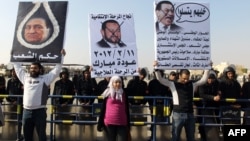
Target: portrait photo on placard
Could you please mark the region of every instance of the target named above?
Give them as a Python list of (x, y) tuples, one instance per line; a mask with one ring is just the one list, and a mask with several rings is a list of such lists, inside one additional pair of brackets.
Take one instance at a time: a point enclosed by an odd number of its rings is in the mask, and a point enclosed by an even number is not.
[(64, 1), (55, 1), (51, 2), (19, 2), (18, 12), (17, 17), (14, 36), (13, 44), (11, 52), (11, 62), (40, 62), (53, 63), (57, 63), (61, 61), (61, 54), (60, 52), (63, 47), (66, 18), (68, 2)]

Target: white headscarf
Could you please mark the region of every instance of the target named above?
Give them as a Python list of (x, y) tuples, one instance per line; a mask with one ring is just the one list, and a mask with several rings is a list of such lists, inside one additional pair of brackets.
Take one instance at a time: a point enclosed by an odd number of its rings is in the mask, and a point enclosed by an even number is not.
[[(120, 88), (116, 90), (115, 88), (114, 90), (113, 83), (117, 81), (123, 82), (122, 81), (120, 77), (121, 76), (114, 76), (112, 77), (111, 78), (109, 82), (108, 87), (102, 94), (102, 95), (104, 98), (109, 96), (113, 99), (120, 100), (122, 101), (122, 98), (123, 90), (121, 86)], [(116, 97), (113, 96), (117, 95), (116, 96)]]

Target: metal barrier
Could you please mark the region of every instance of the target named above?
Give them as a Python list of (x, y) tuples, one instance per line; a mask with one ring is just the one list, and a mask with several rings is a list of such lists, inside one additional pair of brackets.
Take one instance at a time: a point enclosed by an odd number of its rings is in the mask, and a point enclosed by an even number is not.
[[(1, 104), (2, 107), (1, 107), (3, 111), (5, 124), (3, 128), (2, 126), (2, 133), (0, 137), (0, 138), (5, 139), (11, 139), (15, 140), (15, 139), (19, 138), (19, 136), (18, 132), (15, 132), (18, 130), (21, 130), (21, 119), (20, 121), (22, 114), (22, 108), (20, 104), (14, 105), (9, 104), (11, 103), (5, 102)], [(16, 96), (0, 95), (0, 98), (15, 97), (19, 98), (18, 99), (17, 102), (20, 103), (19, 100), (22, 96)], [(10, 129), (6, 130), (3, 130), (4, 127), (8, 127)], [(16, 126), (17, 128), (17, 130), (16, 131)]]
[[(58, 130), (56, 130), (56, 125), (64, 129), (65, 126), (71, 126), (68, 129), (69, 133), (65, 132), (61, 135), (69, 134), (74, 134), (75, 138), (74, 140), (86, 138), (82, 134), (74, 132), (74, 133), (71, 132), (72, 128), (73, 127), (75, 131), (83, 131), (81, 130), (87, 131), (85, 128), (89, 126), (88, 128), (93, 131), (92, 136), (95, 137), (97, 136), (97, 132), (95, 127), (97, 123), (97, 119), (100, 111), (101, 104), (97, 102), (93, 103), (93, 105), (84, 107), (78, 104), (78, 98), (99, 99), (103, 98), (100, 96), (78, 96), (66, 95), (62, 96), (58, 95), (49, 96), (48, 106), (47, 104), (49, 110), (47, 122), (49, 125), (48, 131), (50, 140), (53, 141), (60, 137), (55, 135)], [(152, 138), (153, 141), (157, 141), (157, 132), (156, 132), (159, 127), (167, 126), (171, 125), (171, 121), (170, 116), (171, 118), (170, 104), (171, 98), (155, 96), (147, 96), (143, 97), (135, 96), (133, 97), (128, 97), (131, 99), (149, 99), (153, 100), (153, 105), (147, 105), (140, 107), (146, 109), (147, 112), (137, 113), (131, 113), (131, 117), (144, 117), (142, 118), (135, 118), (131, 120), (131, 126), (136, 128), (134, 130), (141, 129), (141, 127), (146, 127), (147, 132), (148, 130), (147, 126), (151, 126)], [(76, 102), (74, 104), (70, 105), (63, 110), (60, 110), (60, 106), (53, 103), (54, 98), (74, 98)], [(21, 106), (19, 103), (17, 106), (17, 111), (13, 113), (13, 111), (4, 111), (4, 115), (14, 114), (16, 119), (5, 117), (5, 122), (12, 122), (16, 123), (21, 122), (19, 117), (21, 113)], [(201, 115), (197, 114), (196, 117), (202, 117), (202, 122), (197, 123), (197, 126), (207, 126), (205, 127), (214, 126), (222, 127), (226, 124), (220, 123), (206, 123), (204, 119), (217, 116), (208, 115)], [(163, 117), (157, 116), (157, 108), (156, 100), (159, 99), (164, 100), (163, 108)], [(231, 102), (250, 102), (250, 99), (225, 99), (220, 101)], [(20, 98), (23, 96), (17, 95), (0, 95), (0, 98), (15, 97)], [(202, 98), (194, 98), (194, 101), (202, 101)], [(80, 108), (92, 109), (83, 112)], [(220, 113), (217, 117), (221, 119), (225, 118), (221, 116), (221, 108)], [(6, 103), (3, 103), (3, 106), (13, 106)], [(204, 108), (204, 105), (200, 106), (195, 109), (200, 109)], [(171, 132), (169, 132), (168, 137), (166, 138), (171, 138)], [(129, 107), (134, 109), (135, 104)], [(0, 138), (4, 136), (2, 131)], [(250, 110), (249, 108), (239, 110)], [(238, 118), (242, 119), (243, 115)], [(133, 131), (132, 134), (132, 139), (134, 139), (133, 136)], [(208, 108), (215, 108), (213, 107), (205, 107)], [(77, 124), (77, 127), (72, 126)], [(158, 131), (167, 132), (162, 130)], [(152, 111), (148, 110), (152, 108)], [(167, 135), (164, 132), (163, 135)], [(88, 139), (91, 140), (96, 140), (94, 139)], [(14, 125), (19, 125), (18, 123)], [(142, 134), (145, 136), (145, 133)], [(59, 115), (61, 115), (62, 119)], [(250, 117), (243, 117), (248, 118)]]

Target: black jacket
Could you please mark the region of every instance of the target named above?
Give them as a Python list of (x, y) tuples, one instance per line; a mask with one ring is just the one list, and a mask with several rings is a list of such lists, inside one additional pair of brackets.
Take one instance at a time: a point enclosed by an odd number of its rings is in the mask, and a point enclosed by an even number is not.
[(218, 107), (220, 104), (220, 102), (217, 102), (213, 100), (214, 98), (214, 96), (218, 95), (218, 91), (219, 83), (216, 79), (213, 83), (209, 84), (207, 83), (198, 87), (198, 91), (199, 97), (203, 98), (203, 102), (206, 102), (203, 104), (206, 104), (206, 106), (211, 107)]
[[(148, 89), (150, 97), (151, 96), (163, 96), (172, 97), (172, 94), (169, 88), (169, 87), (166, 86), (161, 84), (157, 79), (154, 79), (150, 81), (148, 85)], [(164, 104), (164, 100), (162, 99), (158, 99), (156, 102), (156, 104), (160, 104), (162, 105)], [(149, 105), (153, 105), (153, 99), (149, 99), (149, 101), (148, 99)]]
[[(250, 99), (250, 82), (245, 82), (242, 86), (242, 99)], [(249, 108), (250, 106), (250, 102), (249, 101), (247, 102), (242, 102), (241, 104), (243, 109), (244, 108)]]
[[(234, 80), (222, 79), (222, 80), (219, 84), (219, 91), (221, 91), (221, 98), (224, 99), (229, 98), (233, 98), (237, 99), (241, 98), (241, 87), (240, 83), (236, 80)], [(224, 107), (225, 106), (229, 106), (230, 105), (233, 103), (228, 102), (223, 102)], [(232, 104), (240, 104), (238, 103), (240, 102), (235, 102), (235, 103)]]
[[(90, 78), (86, 79), (83, 77), (79, 79), (77, 87), (77, 95), (82, 96), (97, 96), (97, 83), (95, 78)], [(82, 102), (87, 103), (85, 102), (90, 102), (91, 105), (93, 103), (95, 99), (93, 98), (80, 98), (79, 100), (82, 104)]]
[[(105, 79), (104, 79), (100, 81), (99, 82), (97, 85), (98, 89), (97, 87), (98, 91), (97, 89), (97, 95), (99, 96), (104, 92), (107, 87), (109, 83), (110, 82)], [(102, 103), (103, 101), (103, 99), (98, 99), (98, 103)]]
[[(64, 82), (63, 80), (59, 80), (55, 82), (53, 95), (70, 95), (74, 96), (75, 95), (74, 86), (73, 82), (71, 80), (67, 80)], [(67, 104), (72, 104), (74, 99), (75, 98), (69, 98), (71, 99), (67, 98), (68, 99), (64, 98), (56, 98), (56, 103), (59, 104), (63, 104), (67, 102)]]
[[(0, 93), (2, 94), (6, 94), (6, 84), (5, 86), (6, 81), (4, 77), (2, 76), (0, 76)], [(0, 103), (2, 103), (4, 98), (0, 98)]]
[[(9, 95), (23, 95), (23, 85), (18, 78), (12, 78), (8, 80), (7, 84), (7, 88), (6, 90)], [(6, 99), (8, 102), (12, 102), (17, 101), (17, 98), (13, 97), (9, 97)], [(18, 99), (20, 100), (19, 103), (22, 104), (22, 98)]]
[[(129, 96), (148, 96), (147, 93), (148, 89), (148, 85), (146, 81), (142, 80), (140, 80), (138, 76), (135, 76), (134, 78), (129, 81), (127, 85), (126, 92), (128, 95)], [(147, 100), (145, 99), (130, 99), (129, 102), (134, 105), (146, 104)]]

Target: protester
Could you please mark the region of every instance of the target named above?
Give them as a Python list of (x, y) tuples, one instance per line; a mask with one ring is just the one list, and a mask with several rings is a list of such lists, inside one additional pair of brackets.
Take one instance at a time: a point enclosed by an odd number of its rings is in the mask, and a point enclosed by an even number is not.
[[(17, 76), (24, 86), (23, 105), (24, 110), (23, 111), (23, 129), (25, 141), (33, 141), (33, 132), (36, 127), (36, 130), (38, 135), (39, 141), (45, 141), (47, 140), (46, 133), (46, 117), (47, 119), (46, 107), (48, 95), (48, 87), (56, 78), (59, 74), (61, 69), (62, 64), (56, 64), (55, 68), (48, 73), (43, 75), (40, 74), (41, 72), (42, 65), (38, 62), (33, 62), (30, 66), (29, 73), (27, 73), (25, 69), (21, 66), (21, 63), (14, 62), (14, 68), (16, 72)], [(64, 48), (61, 52), (62, 56), (62, 60), (63, 62), (63, 57), (65, 54)], [(45, 90), (43, 89), (46, 88)]]
[(108, 85), (108, 88), (104, 91), (102, 95), (104, 98), (103, 104), (98, 122), (97, 129), (99, 131), (104, 131), (104, 132), (106, 136), (105, 141), (127, 141), (128, 139), (128, 135), (130, 128), (130, 115), (129, 110), (128, 97), (122, 87), (122, 81), (120, 76), (112, 76)]
[[(173, 103), (172, 124), (172, 141), (180, 141), (180, 137), (182, 129), (184, 126), (186, 133), (186, 137), (187, 141), (193, 141), (195, 140), (194, 136), (195, 132), (195, 119), (194, 115), (193, 102), (194, 90), (199, 86), (205, 83), (207, 79), (209, 71), (210, 70), (205, 70), (205, 71), (202, 78), (198, 81), (194, 82), (189, 80), (190, 78), (190, 71), (187, 69), (181, 69), (179, 73), (179, 77), (177, 81), (171, 81), (162, 77), (158, 70), (155, 71), (157, 79), (161, 82), (160, 83), (170, 88), (173, 98)], [(157, 67), (158, 63), (154, 61), (154, 67)]]

